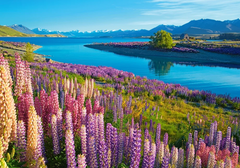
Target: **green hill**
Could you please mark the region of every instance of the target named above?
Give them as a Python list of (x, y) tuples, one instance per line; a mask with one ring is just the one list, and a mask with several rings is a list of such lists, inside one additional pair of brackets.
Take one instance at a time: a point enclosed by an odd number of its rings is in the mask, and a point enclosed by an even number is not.
[(0, 26), (0, 36), (3, 36), (7, 37), (5, 36), (9, 37), (14, 36), (21, 37), (25, 37), (29, 36), (29, 35), (22, 33), (6, 26)]

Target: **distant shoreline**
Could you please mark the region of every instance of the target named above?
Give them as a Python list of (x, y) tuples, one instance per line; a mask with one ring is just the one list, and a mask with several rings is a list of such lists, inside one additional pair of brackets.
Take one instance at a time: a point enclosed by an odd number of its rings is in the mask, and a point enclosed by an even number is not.
[(240, 69), (240, 56), (236, 56), (221, 54), (202, 51), (202, 49), (200, 53), (187, 53), (165, 52), (161, 51), (146, 49), (147, 50), (141, 49), (122, 47), (118, 47), (101, 44), (86, 44), (88, 45), (83, 45), (86, 47), (114, 53), (120, 55), (139, 57), (143, 58), (152, 59), (160, 59), (166, 61), (172, 62), (177, 64), (181, 64), (195, 66), (206, 66), (234, 68)]

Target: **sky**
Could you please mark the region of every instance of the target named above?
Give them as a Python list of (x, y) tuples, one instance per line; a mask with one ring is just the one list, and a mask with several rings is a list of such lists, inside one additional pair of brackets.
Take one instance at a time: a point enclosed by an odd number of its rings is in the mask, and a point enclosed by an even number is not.
[(240, 12), (239, 8), (240, 4), (240, 0), (37, 0), (39, 1), (31, 0), (11, 0), (7, 1), (1, 1), (0, 20), (0, 25), (6, 25), (21, 24), (31, 29), (35, 28), (39, 28), (51, 30), (65, 31), (78, 30), (83, 31), (106, 30), (116, 30), (121, 29), (125, 30), (140, 29), (151, 29), (161, 24), (170, 25), (175, 25), (177, 26), (182, 25), (192, 20), (204, 19), (227, 20), (233, 20), (240, 17)]

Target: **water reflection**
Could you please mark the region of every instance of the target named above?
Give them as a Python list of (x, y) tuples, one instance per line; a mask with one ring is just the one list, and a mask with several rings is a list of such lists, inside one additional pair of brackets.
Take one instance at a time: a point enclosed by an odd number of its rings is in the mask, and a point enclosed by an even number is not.
[(167, 75), (165, 74), (169, 73), (170, 69), (173, 65), (173, 63), (171, 62), (163, 61), (156, 59), (151, 59), (151, 60), (148, 64), (148, 66), (149, 70), (155, 74), (155, 75), (160, 76)]

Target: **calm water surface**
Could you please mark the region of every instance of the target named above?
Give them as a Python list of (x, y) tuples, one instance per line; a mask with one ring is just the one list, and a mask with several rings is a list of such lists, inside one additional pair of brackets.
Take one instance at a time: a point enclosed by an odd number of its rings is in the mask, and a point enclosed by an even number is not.
[(167, 83), (174, 83), (186, 86), (191, 89), (204, 90), (208, 90), (218, 94), (224, 94), (228, 93), (232, 96), (240, 96), (240, 69), (233, 69), (217, 67), (197, 66), (190, 66), (174, 64), (157, 58), (149, 59), (118, 55), (113, 53), (87, 48), (82, 45), (98, 42), (119, 42), (142, 41), (150, 41), (147, 39), (139, 39), (129, 38), (115, 39), (111, 38), (107, 39), (93, 39), (71, 38), (0, 38), (0, 40), (22, 42), (29, 42), (34, 44), (44, 46), (35, 52), (40, 54), (51, 55), (53, 60), (69, 63), (90, 65), (99, 66), (110, 66), (120, 70), (128, 71), (134, 73), (135, 75), (146, 76), (150, 79), (156, 79), (161, 80)]

